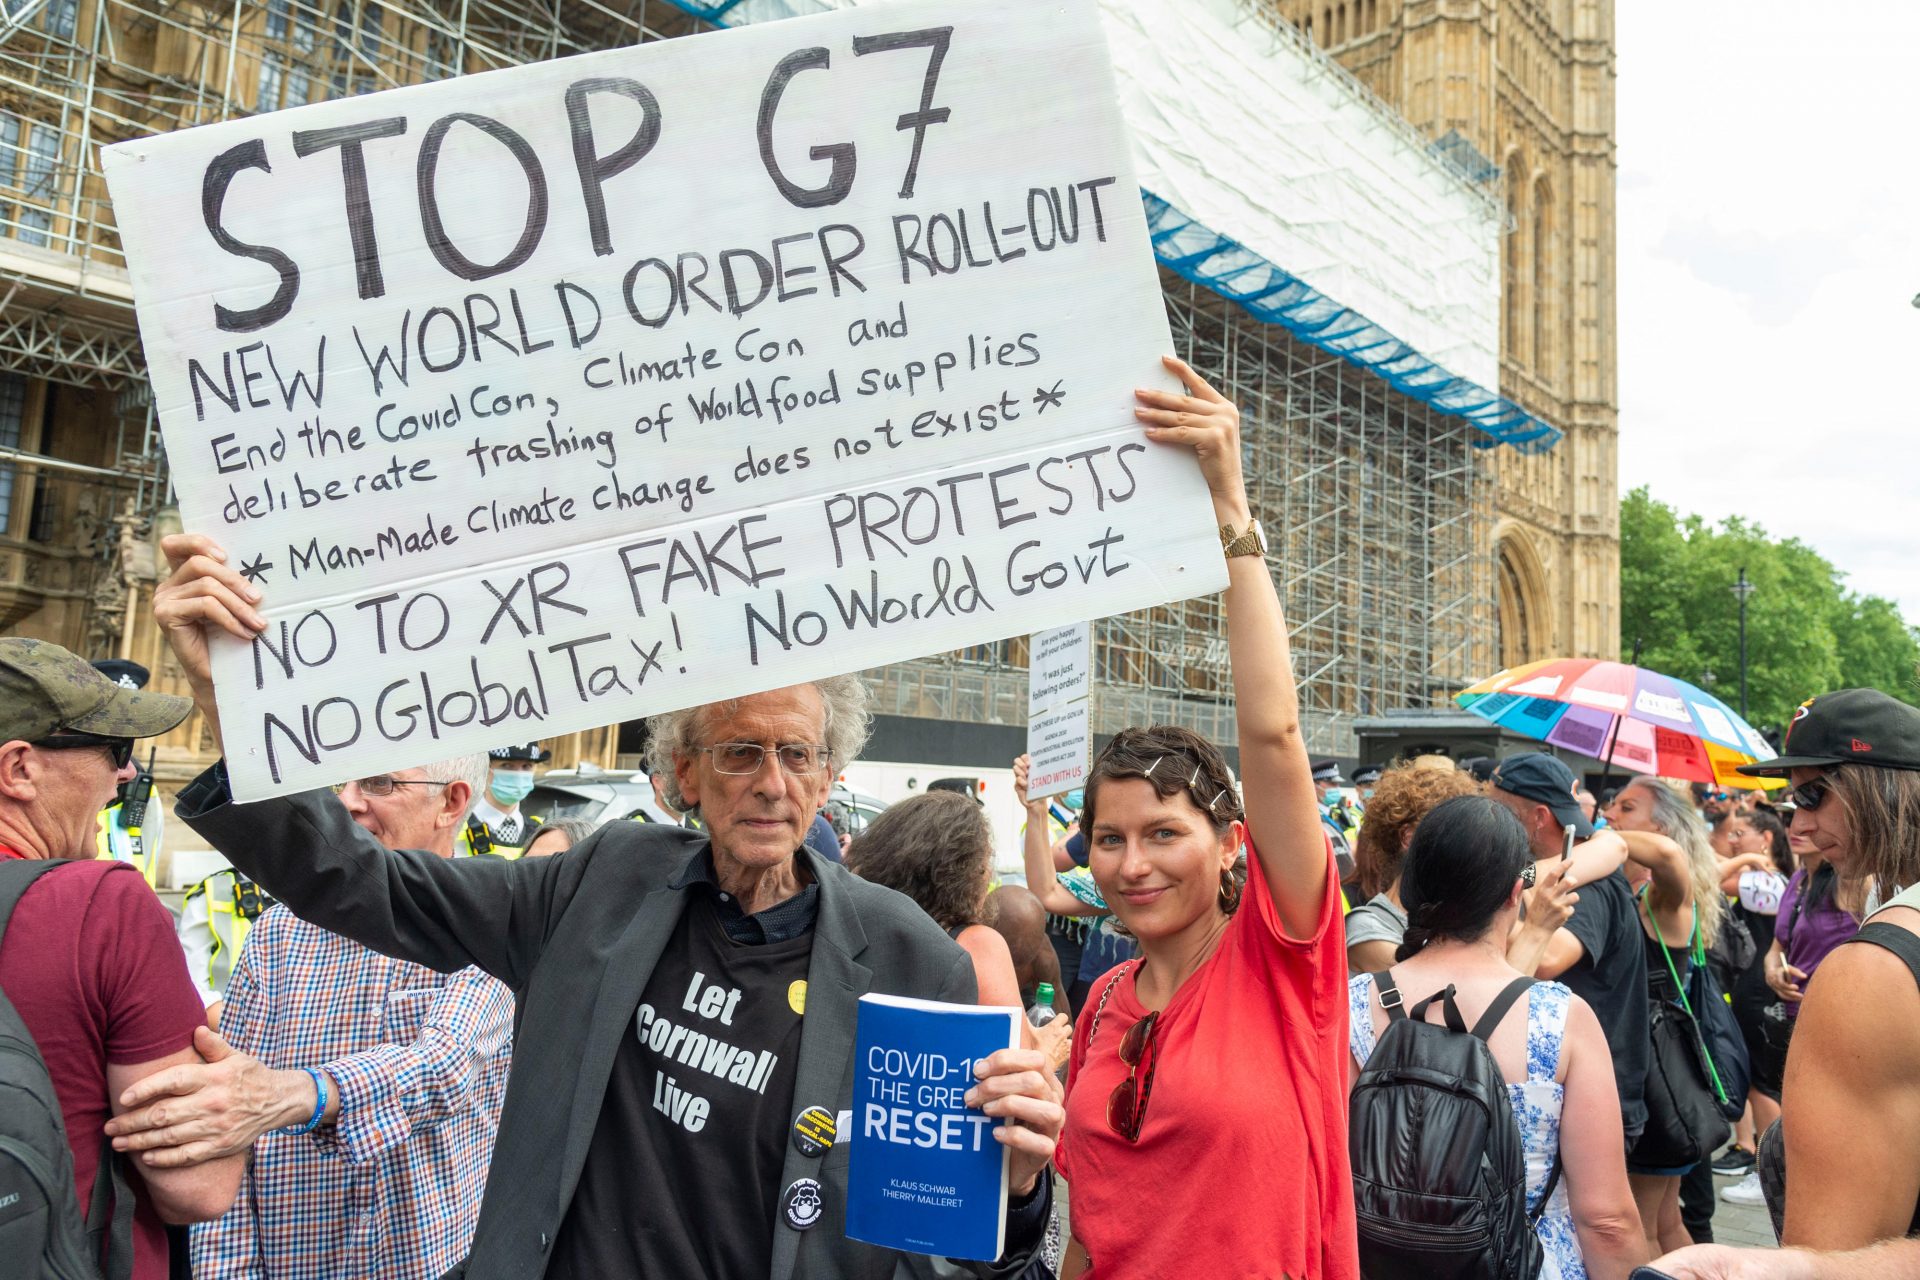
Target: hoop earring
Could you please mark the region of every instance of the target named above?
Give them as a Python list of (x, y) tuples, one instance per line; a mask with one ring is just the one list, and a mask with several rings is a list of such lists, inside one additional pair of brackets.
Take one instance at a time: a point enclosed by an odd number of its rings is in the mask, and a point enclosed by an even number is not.
[(1236, 882), (1232, 869), (1226, 868), (1221, 871), (1221, 884), (1218, 901), (1223, 913), (1230, 915), (1234, 913), (1240, 903), (1242, 895), (1242, 886)]

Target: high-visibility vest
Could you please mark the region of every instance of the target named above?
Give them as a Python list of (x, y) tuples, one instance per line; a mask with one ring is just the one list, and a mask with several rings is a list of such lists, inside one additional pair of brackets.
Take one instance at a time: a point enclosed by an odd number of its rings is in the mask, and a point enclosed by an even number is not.
[(535, 833), (535, 828), (543, 824), (543, 819), (532, 815), (522, 815), (526, 825), (520, 845), (505, 845), (494, 838), (489, 827), (475, 815), (469, 814), (459, 836), (461, 851), (464, 855), (501, 857), (510, 860), (519, 859)]
[(121, 825), (123, 805), (117, 800), (99, 812), (97, 819), (97, 854), (98, 858), (129, 862), (137, 868), (151, 887), (156, 887), (158, 842), (149, 843), (141, 827), (126, 828)]
[(213, 940), (206, 978), (209, 987), (223, 997), (253, 923), (276, 902), (267, 892), (235, 869), (227, 868), (212, 874), (194, 886), (186, 895), (189, 901), (198, 895), (204, 895), (208, 913), (208, 924)]

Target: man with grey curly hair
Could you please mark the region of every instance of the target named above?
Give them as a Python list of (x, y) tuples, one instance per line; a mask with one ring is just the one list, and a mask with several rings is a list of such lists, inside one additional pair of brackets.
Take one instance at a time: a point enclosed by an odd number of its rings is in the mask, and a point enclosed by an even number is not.
[[(703, 830), (706, 824), (697, 804), (689, 802), (679, 786), (676, 759), (698, 752), (704, 717), (715, 712), (730, 713), (738, 708), (738, 699), (653, 716), (647, 721), (647, 765), (657, 799), (689, 826)], [(816, 680), (809, 686), (818, 693), (824, 710), (824, 727), (820, 737), (827, 754), (829, 779), (857, 758), (867, 738), (870, 723), (869, 694), (864, 681), (855, 676), (847, 675)], [(818, 856), (837, 863), (842, 856), (838, 834), (817, 807), (803, 841)]]
[[(515, 860), (388, 857), (326, 797), (310, 794), (235, 806), (219, 766), (182, 790), (178, 815), (300, 915), (378, 950), (442, 970), (476, 963), (518, 996), (520, 1061), (508, 1089), (490, 1181), (462, 1275), (468, 1280), (626, 1276), (886, 1280), (914, 1266), (899, 1254), (845, 1236), (857, 1004), (868, 993), (973, 1003), (978, 992), (969, 955), (908, 898), (854, 876), (804, 846), (809, 826), (867, 733), (866, 691), (856, 677), (836, 677), (707, 704), (654, 721), (655, 766), (670, 774), (669, 804), (699, 811), (703, 829), (615, 820), (558, 856)], [(1051, 1179), (1044, 1174), (1064, 1123), (1061, 1088), (1038, 1050), (1005, 1049), (975, 1063), (962, 1102), (999, 1122), (988, 1131), (1010, 1153), (1003, 1257), (963, 1266), (985, 1280), (1012, 1280), (1035, 1259), (1050, 1211)], [(206, 633), (253, 634), (259, 597), (205, 535), (175, 535), (162, 543), (175, 572), (155, 593), (154, 612), (217, 739)]]

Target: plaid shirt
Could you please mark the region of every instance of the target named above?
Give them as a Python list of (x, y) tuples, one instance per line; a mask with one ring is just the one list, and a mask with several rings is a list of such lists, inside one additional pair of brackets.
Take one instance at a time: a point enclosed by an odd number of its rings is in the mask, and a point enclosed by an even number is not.
[(477, 1219), (508, 1075), (514, 1000), (507, 987), (472, 967), (447, 975), (385, 956), (294, 917), (278, 905), (256, 922), (230, 983), (220, 1029), (231, 1045), (275, 1068), (323, 1068), (341, 1086), (339, 1121), (308, 1136), (261, 1135), (235, 1204), (221, 1219), (192, 1228), (192, 1262), (196, 1280), (336, 1280), (436, 1278), (466, 1257)]

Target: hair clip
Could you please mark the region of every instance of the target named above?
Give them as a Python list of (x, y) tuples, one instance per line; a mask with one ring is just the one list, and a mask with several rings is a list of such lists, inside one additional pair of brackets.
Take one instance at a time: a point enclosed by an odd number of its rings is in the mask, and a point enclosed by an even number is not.
[(1143, 771), (1143, 778), (1152, 779), (1155, 771), (1159, 766), (1168, 757), (1164, 756), (1158, 758)]
[(1226, 793), (1226, 789), (1221, 789), (1208, 806), (1209, 812), (1217, 812), (1217, 806)]
[(1196, 764), (1192, 774), (1186, 786), (1191, 789), (1196, 785), (1202, 771), (1202, 767)]

